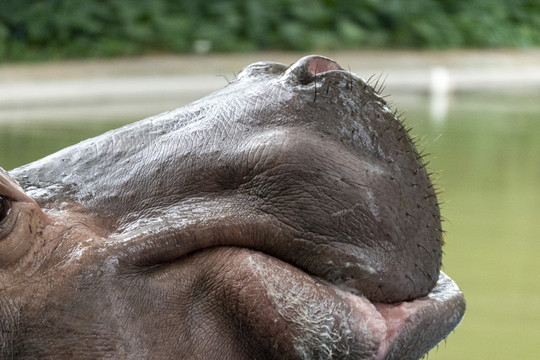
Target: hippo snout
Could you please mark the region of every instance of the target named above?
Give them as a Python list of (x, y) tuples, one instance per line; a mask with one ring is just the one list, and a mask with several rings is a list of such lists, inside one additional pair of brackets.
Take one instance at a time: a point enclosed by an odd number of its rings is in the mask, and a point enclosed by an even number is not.
[[(273, 185), (280, 200), (294, 188), (297, 194), (310, 197), (304, 204), (302, 198), (290, 201), (288, 211), (298, 208), (294, 215), (294, 223), (310, 224), (308, 232), (314, 240), (293, 242), (293, 248), (278, 256), (317, 276), (376, 301), (393, 302), (411, 299), (426, 295), (435, 286), (441, 262), (442, 244), (439, 208), (433, 188), (419, 156), (402, 124), (387, 107), (383, 99), (367, 84), (329, 59), (318, 56), (307, 56), (274, 76), (273, 81), (289, 91), (281, 93), (279, 107), (286, 110), (274, 126), (258, 135), (250, 144), (250, 149), (263, 147), (273, 160), (264, 173), (275, 172), (275, 167), (279, 167), (281, 172), (272, 176), (273, 181), (262, 182), (265, 189)], [(306, 254), (311, 255), (300, 260), (292, 259), (293, 254)], [(260, 78), (248, 68), (251, 80)], [(278, 201), (265, 196), (267, 202)], [(325, 240), (313, 234), (324, 234)], [(306, 249), (303, 244), (311, 244)]]
[(369, 84), (331, 59), (315, 55), (302, 58), (290, 66), (263, 61), (246, 67), (227, 87), (194, 103), (117, 129), (0, 175), (0, 317), (1, 337), (0, 358), (94, 358), (318, 359), (418, 359), (459, 324), (466, 304), (457, 285), (441, 271), (442, 241), (440, 213), (437, 198), (423, 162), (402, 123)]

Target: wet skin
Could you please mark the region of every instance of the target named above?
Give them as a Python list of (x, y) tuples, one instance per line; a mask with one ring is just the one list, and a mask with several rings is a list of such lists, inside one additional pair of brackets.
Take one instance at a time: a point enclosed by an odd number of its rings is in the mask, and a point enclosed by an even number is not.
[(275, 63), (257, 63), (249, 66), (227, 87), (190, 105), (124, 127), (83, 142), (8, 173), (0, 170), (0, 359), (418, 359), (450, 333), (463, 317), (466, 301), (454, 282), (440, 271), (442, 248), (440, 215), (436, 197), (422, 161), (403, 126), (369, 85), (327, 58), (314, 56), (304, 58), (289, 67)]

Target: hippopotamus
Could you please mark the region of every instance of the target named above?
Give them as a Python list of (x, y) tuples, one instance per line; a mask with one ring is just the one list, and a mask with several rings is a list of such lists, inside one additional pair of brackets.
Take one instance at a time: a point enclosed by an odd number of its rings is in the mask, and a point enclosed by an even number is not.
[(418, 359), (448, 335), (462, 319), (465, 307), (464, 297), (455, 282), (440, 270), (443, 241), (438, 198), (422, 160), (402, 122), (368, 83), (330, 59), (320, 56), (307, 56), (290, 66), (271, 62), (258, 62), (246, 67), (228, 86), (192, 104), (116, 129), (10, 171), (0, 170), (0, 357), (6, 359)]

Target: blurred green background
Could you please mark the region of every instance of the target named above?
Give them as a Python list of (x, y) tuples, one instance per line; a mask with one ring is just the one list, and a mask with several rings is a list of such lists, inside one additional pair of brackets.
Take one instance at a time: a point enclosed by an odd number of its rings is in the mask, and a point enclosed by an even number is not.
[(540, 45), (540, 2), (536, 0), (418, 0), (412, 1), (390, 0), (258, 0), (253, 1), (235, 0), (196, 1), (180, 0), (1, 0), (0, 5), (0, 60), (76, 58), (85, 57), (131, 55), (153, 52), (181, 53), (213, 51), (226, 52), (265, 50), (293, 50), (302, 51), (392, 47), (437, 48), (460, 47), (523, 47)]
[[(312, 52), (329, 52), (344, 66), (343, 59), (351, 56), (364, 57), (385, 69), (394, 102), (404, 112), (413, 134), (420, 138), (419, 147), (427, 152), (435, 183), (443, 190), (441, 196), (446, 243), (442, 269), (455, 280), (465, 293), (468, 308), (463, 322), (449, 338), (428, 354), (430, 359), (537, 359), (540, 355), (540, 240), (540, 126), (540, 82), (534, 57), (540, 54), (540, 0), (463, 0), (385, 1), (367, 0), (337, 1), (266, 0), (262, 1), (72, 0), (1, 0), (0, 5), (0, 166), (10, 169), (37, 159), (71, 144), (159, 111), (172, 108), (168, 103), (152, 107), (130, 94), (96, 96), (81, 100), (68, 91), (65, 98), (46, 99), (47, 92), (80, 81), (85, 89), (95, 77), (114, 81), (128, 77), (136, 83), (157, 75), (167, 78), (187, 73), (209, 53), (222, 53), (206, 60), (203, 71), (211, 76), (236, 71), (248, 64), (245, 56), (238, 59), (235, 54), (254, 52), (253, 59), (260, 60), (260, 50), (281, 51), (267, 55), (267, 60), (293, 59)], [(407, 76), (412, 63), (428, 72), (437, 59), (449, 66), (462, 57), (475, 63), (463, 73), (474, 79), (477, 72), (486, 71), (495, 80), (529, 66), (531, 73), (521, 72), (528, 86), (521, 86), (518, 79), (507, 89), (503, 79), (489, 89), (460, 87), (446, 89), (445, 98), (450, 104), (442, 119), (435, 119), (431, 108), (434, 90), (428, 81), (391, 87), (395, 78), (415, 79), (419, 71)], [(211, 90), (193, 89), (193, 98), (179, 99), (171, 91), (171, 101), (180, 106)], [(120, 103), (115, 110), (96, 115), (92, 109), (109, 107)], [(158, 58), (167, 57), (170, 53), (184, 55), (167, 59), (149, 70)], [(201, 82), (200, 78), (179, 77), (178, 81), (191, 81), (189, 87)], [(143, 75), (131, 65), (147, 61)], [(129, 58), (89, 62), (88, 58), (119, 57)], [(62, 112), (50, 112), (54, 104), (69, 115), (56, 120)], [(514, 60), (524, 54), (533, 59), (524, 66), (522, 61)], [(475, 51), (470, 48), (502, 48), (495, 52)], [(495, 64), (489, 60), (501, 53), (508, 54)], [(450, 53), (428, 50), (469, 48)], [(415, 49), (413, 58), (402, 49)], [(82, 108), (72, 107), (77, 100), (84, 104)], [(436, 59), (423, 65), (422, 57)], [(33, 87), (39, 89), (36, 95), (28, 94)], [(378, 49), (377, 53), (366, 53), (364, 49)], [(346, 57), (336, 50), (349, 50)], [(477, 83), (485, 82), (491, 78), (478, 78)]]

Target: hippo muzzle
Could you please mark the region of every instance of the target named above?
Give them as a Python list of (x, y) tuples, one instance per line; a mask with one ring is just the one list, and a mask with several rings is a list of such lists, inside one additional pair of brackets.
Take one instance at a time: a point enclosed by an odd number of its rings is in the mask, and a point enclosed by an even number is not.
[(262, 61), (248, 66), (227, 87), (188, 106), (152, 117), (85, 141), (30, 164), (0, 174), (0, 359), (39, 359), (419, 359), (454, 329), (464, 315), (465, 299), (456, 284), (440, 270), (443, 243), (439, 208), (434, 190), (421, 159), (406, 130), (383, 100), (366, 82), (327, 58), (309, 55), (290, 66)]

